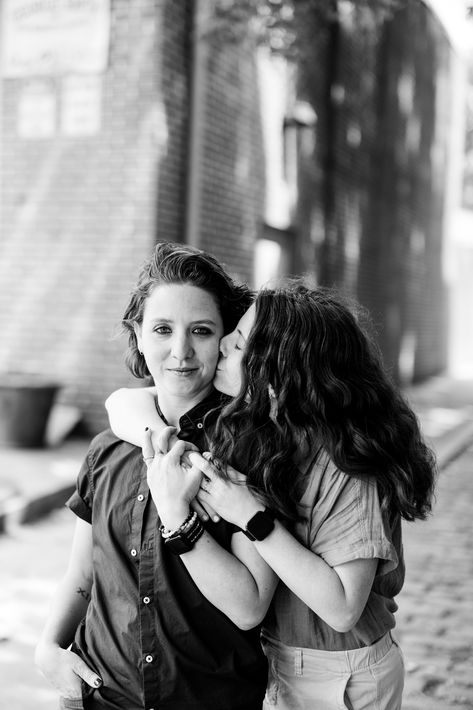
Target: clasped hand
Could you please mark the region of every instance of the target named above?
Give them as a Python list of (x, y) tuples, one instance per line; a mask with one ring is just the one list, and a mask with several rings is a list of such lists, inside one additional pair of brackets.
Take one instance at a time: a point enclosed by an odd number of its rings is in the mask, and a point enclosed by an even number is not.
[(244, 529), (249, 519), (259, 510), (263, 510), (264, 506), (252, 492), (246, 487), (246, 476), (230, 466), (226, 469), (229, 478), (223, 478), (211, 459), (210, 453), (200, 454), (194, 445), (178, 439), (175, 435), (175, 427), (166, 427), (157, 436), (147, 429), (143, 449), (143, 457), (147, 464), (148, 472), (147, 478), (150, 491), (164, 526), (170, 529), (178, 528), (187, 516), (190, 507), (197, 511), (202, 519), (207, 520), (209, 516), (216, 521), (220, 517)]
[(210, 505), (204, 505), (196, 498), (203, 475), (200, 470), (192, 465), (189, 459), (189, 452), (198, 450), (194, 444), (179, 439), (176, 435), (176, 427), (167, 427), (158, 433), (148, 429), (145, 432), (143, 447), (143, 457), (147, 466), (147, 480), (153, 500), (156, 506), (163, 525), (171, 530), (180, 526), (189, 513), (189, 506), (196, 511), (202, 520), (206, 521), (210, 518), (216, 522), (220, 519)]

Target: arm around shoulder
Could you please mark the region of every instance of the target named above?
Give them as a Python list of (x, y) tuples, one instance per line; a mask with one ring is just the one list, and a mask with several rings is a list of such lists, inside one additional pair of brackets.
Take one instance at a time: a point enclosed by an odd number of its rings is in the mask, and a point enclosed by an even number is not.
[(146, 427), (158, 432), (166, 426), (158, 414), (155, 404), (156, 388), (151, 386), (146, 388), (121, 388), (111, 393), (105, 402), (109, 418), (110, 426), (116, 436), (128, 442), (141, 447), (143, 443), (143, 433)]

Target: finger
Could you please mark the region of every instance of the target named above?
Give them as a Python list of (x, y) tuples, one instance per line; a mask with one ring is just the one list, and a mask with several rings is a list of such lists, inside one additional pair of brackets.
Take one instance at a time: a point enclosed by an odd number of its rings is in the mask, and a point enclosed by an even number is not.
[(198, 498), (195, 498), (191, 501), (190, 506), (197, 514), (200, 519), (204, 522), (208, 521), (209, 520), (209, 516), (204, 507), (197, 499)]
[(177, 430), (175, 426), (167, 426), (160, 431), (157, 437), (158, 446), (160, 451), (165, 454), (169, 451), (170, 447), (170, 440), (171, 436), (175, 434)]
[(217, 472), (213, 464), (206, 460), (202, 455), (195, 452), (189, 452), (188, 456), (193, 466), (195, 466), (210, 479), (217, 474)]
[(86, 665), (84, 661), (80, 657), (73, 653), (74, 658), (73, 659), (72, 667), (74, 672), (80, 677), (90, 686), (96, 688), (100, 687), (102, 685), (102, 681), (100, 677)]
[(152, 438), (152, 433), (151, 428), (147, 427), (144, 431), (144, 435), (142, 449), (142, 453), (143, 459), (148, 466), (151, 463), (154, 456), (154, 449), (152, 443), (151, 436)]
[[(207, 517), (207, 519), (211, 518), (213, 522), (218, 522), (220, 519), (220, 517), (209, 503), (209, 502), (200, 499), (200, 494), (203, 489), (199, 489), (198, 497), (193, 501), (204, 511), (204, 513)], [(207, 491), (204, 492), (208, 495)], [(197, 510), (197, 508), (194, 509)]]
[(172, 446), (166, 455), (172, 464), (180, 464), (182, 457), (186, 451), (186, 442), (179, 440)]

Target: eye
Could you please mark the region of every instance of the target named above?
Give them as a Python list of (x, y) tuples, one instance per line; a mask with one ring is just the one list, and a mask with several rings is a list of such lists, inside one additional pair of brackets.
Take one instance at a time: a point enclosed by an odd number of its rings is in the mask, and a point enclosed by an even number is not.
[(171, 333), (171, 329), (169, 326), (165, 325), (159, 325), (161, 326), (156, 326), (153, 330), (154, 333), (165, 335)]
[(213, 335), (213, 331), (209, 328), (205, 326), (199, 326), (194, 328), (192, 332), (197, 335), (204, 336), (208, 336)]

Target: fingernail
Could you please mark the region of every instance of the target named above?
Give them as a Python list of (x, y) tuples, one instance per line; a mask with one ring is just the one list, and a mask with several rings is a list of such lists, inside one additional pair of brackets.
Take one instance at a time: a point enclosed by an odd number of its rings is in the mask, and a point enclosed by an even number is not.
[(213, 517), (213, 521), (215, 522), (219, 522), (220, 518), (218, 515), (216, 515)]
[(205, 514), (204, 513), (201, 517), (202, 521), (207, 521), (209, 520), (209, 516)]
[(100, 678), (96, 678), (94, 682), (95, 687), (100, 687), (102, 683), (101, 679)]
[(149, 429), (149, 428), (147, 425), (145, 428), (145, 431), (148, 431)]

